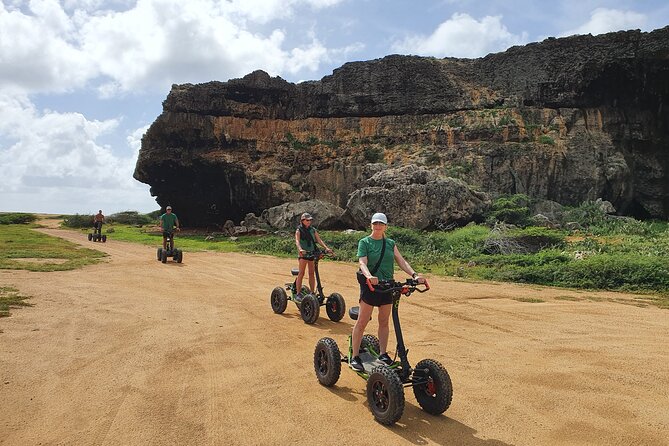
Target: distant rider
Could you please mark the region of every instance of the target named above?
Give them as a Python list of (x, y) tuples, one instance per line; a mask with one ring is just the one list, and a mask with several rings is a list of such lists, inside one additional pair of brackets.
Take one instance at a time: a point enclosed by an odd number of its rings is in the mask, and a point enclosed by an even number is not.
[(167, 237), (169, 236), (171, 241), (170, 244), (170, 250), (172, 250), (174, 245), (173, 236), (172, 236), (174, 227), (176, 226), (176, 230), (180, 232), (180, 226), (179, 221), (176, 215), (172, 213), (172, 207), (167, 205), (166, 209), (166, 213), (162, 214), (159, 218), (158, 224), (161, 226), (163, 239), (163, 249), (167, 251)]
[(101, 229), (105, 219), (104, 215), (102, 214), (102, 210), (99, 210), (98, 215), (97, 213), (94, 217), (94, 225), (95, 231), (97, 234), (101, 234)]

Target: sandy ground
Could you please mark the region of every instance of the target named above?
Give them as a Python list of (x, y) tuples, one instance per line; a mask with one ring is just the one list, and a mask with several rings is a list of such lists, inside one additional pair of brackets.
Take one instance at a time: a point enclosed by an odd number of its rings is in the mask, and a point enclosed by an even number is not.
[[(239, 254), (185, 253), (183, 264), (156, 262), (154, 248), (115, 241), (111, 233), (106, 244), (92, 244), (82, 233), (48, 228), (45, 232), (109, 253), (104, 263), (75, 271), (42, 273), (0, 270), (0, 286), (13, 286), (32, 297), (33, 307), (15, 310), (10, 318), (0, 318), (0, 445), (80, 444), (85, 445), (373, 444), (460, 445), (669, 445), (669, 311), (635, 305), (634, 295), (586, 292), (492, 283), (471, 283), (431, 277), (432, 291), (403, 300), (400, 309), (410, 362), (432, 357), (447, 366), (455, 389), (451, 408), (439, 417), (422, 412), (409, 389), (403, 418), (390, 429), (375, 422), (366, 404), (365, 382), (345, 367), (336, 386), (328, 389), (318, 384), (313, 369), (313, 348), (320, 337), (330, 336), (343, 348), (353, 323), (347, 316), (339, 323), (330, 322), (323, 311), (316, 325), (305, 325), (292, 302), (283, 315), (273, 314), (269, 301), (271, 289), (289, 280), (293, 260)], [(349, 307), (356, 303), (355, 265), (322, 261), (321, 266), (326, 292), (342, 292)], [(521, 297), (542, 298), (544, 303), (518, 302)], [(376, 321), (371, 321), (367, 331), (376, 332)]]

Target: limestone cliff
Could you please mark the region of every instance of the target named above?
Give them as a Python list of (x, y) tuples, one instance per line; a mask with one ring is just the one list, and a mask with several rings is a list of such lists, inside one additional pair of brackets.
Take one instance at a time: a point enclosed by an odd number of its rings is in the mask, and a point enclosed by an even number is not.
[(228, 218), (238, 221), (248, 212), (256, 213), (284, 202), (317, 198), (346, 208), (349, 196), (365, 182), (364, 165), (378, 161), (392, 168), (410, 164), (429, 167), (436, 175), (455, 177), (488, 194), (522, 193), (571, 205), (600, 197), (613, 203), (620, 214), (669, 219), (669, 27), (647, 33), (633, 31), (545, 40), (476, 59), (442, 59), (395, 55), (372, 61), (347, 63), (319, 81), (293, 84), (258, 70), (240, 79), (194, 85), (174, 85), (163, 105), (163, 112), (144, 135), (134, 177), (148, 184), (160, 205), (172, 204), (186, 225), (220, 224)]

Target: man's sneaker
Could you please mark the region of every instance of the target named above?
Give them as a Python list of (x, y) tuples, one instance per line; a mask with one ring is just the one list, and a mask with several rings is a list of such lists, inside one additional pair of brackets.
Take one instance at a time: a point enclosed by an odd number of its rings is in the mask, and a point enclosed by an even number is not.
[(302, 293), (297, 293), (295, 297), (296, 302), (300, 303), (303, 299), (303, 297)]
[(384, 363), (389, 366), (393, 365), (394, 363), (393, 359), (391, 359), (387, 353), (383, 353), (377, 358)]
[(362, 364), (362, 362), (359, 356), (355, 356), (349, 363), (350, 368), (357, 372), (364, 372), (364, 368)]

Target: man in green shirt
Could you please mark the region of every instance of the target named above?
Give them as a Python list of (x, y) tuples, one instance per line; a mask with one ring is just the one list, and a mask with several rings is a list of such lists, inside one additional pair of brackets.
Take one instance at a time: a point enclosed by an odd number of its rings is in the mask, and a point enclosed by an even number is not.
[(167, 250), (166, 242), (169, 235), (170, 239), (170, 250), (172, 250), (174, 246), (173, 235), (173, 230), (176, 225), (176, 231), (180, 231), (180, 226), (178, 218), (175, 214), (172, 213), (172, 207), (167, 205), (166, 209), (166, 213), (162, 214), (159, 218), (158, 223), (162, 230), (163, 240), (163, 249)]

